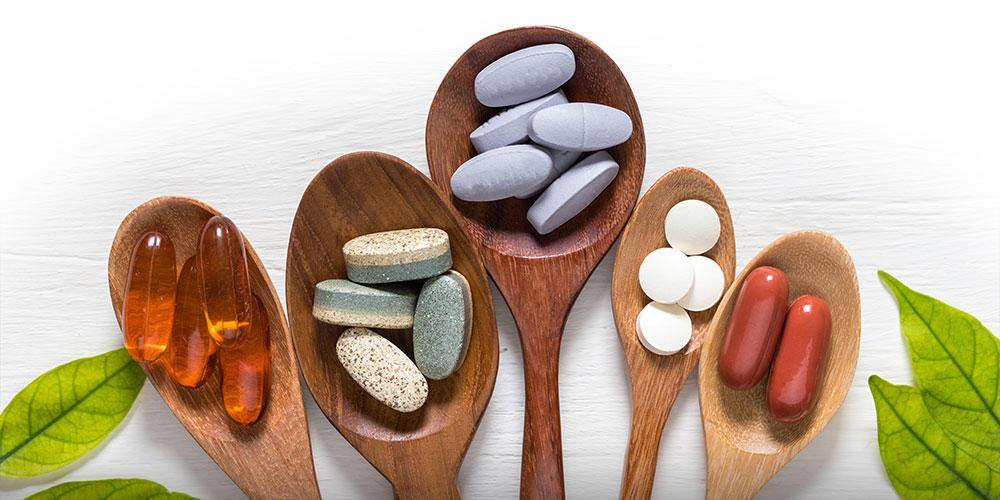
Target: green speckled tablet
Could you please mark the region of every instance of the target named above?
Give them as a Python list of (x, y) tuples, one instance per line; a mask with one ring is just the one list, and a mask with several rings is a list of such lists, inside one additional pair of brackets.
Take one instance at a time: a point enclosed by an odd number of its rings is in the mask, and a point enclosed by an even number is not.
[(341, 279), (330, 279), (317, 284), (314, 298), (313, 315), (316, 319), (327, 323), (346, 326), (360, 326), (374, 328), (405, 329), (413, 326), (413, 315), (418, 295), (409, 287), (397, 284), (379, 285), (364, 285)]
[(471, 292), (467, 280), (457, 271), (452, 270), (442, 275), (431, 278), (425, 282), (418, 298), (414, 316), (413, 337), (414, 359), (422, 374), (429, 379), (438, 380), (448, 377), (460, 367), (466, 355), (471, 332), (473, 315)]
[(422, 279), (439, 275), (452, 267), (452, 260), (448, 235), (445, 231), (435, 228), (414, 228), (367, 234), (352, 239), (342, 246), (348, 278), (356, 283), (387, 283)]

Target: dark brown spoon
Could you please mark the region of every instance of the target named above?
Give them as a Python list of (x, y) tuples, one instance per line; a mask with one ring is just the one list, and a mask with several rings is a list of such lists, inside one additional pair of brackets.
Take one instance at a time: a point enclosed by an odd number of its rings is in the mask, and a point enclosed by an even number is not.
[[(202, 386), (193, 390), (176, 384), (168, 375), (163, 364), (158, 361), (143, 367), (151, 383), (180, 422), (218, 465), (252, 499), (319, 499), (320, 495), (316, 478), (298, 371), (283, 309), (263, 264), (244, 235), (252, 289), (265, 305), (270, 327), (272, 383), (266, 408), (257, 423), (245, 427), (231, 420), (223, 407), (218, 367)], [(119, 227), (110, 251), (108, 277), (112, 303), (120, 325), (122, 302), (132, 248), (142, 234), (154, 228), (165, 232), (174, 243), (178, 270), (182, 269), (184, 262), (195, 253), (198, 237), (205, 222), (220, 212), (199, 201), (181, 197), (160, 197), (144, 203), (128, 214)]]
[(726, 200), (720, 188), (705, 174), (692, 168), (676, 168), (659, 178), (642, 198), (623, 232), (616, 256), (612, 281), (612, 304), (616, 324), (628, 364), (632, 394), (632, 421), (622, 483), (621, 499), (647, 499), (651, 496), (661, 436), (672, 406), (684, 383), (698, 362), (702, 344), (717, 307), (690, 313), (693, 329), (691, 341), (683, 351), (669, 356), (655, 355), (641, 345), (636, 332), (636, 318), (644, 306), (650, 302), (639, 286), (638, 271), (643, 259), (653, 250), (667, 245), (664, 229), (664, 219), (670, 208), (683, 200), (698, 199), (710, 204), (720, 216), (721, 232), (718, 243), (704, 255), (716, 261), (723, 270), (727, 287), (732, 283), (735, 273), (735, 242), (731, 218)]
[[(526, 405), (521, 476), (521, 497), (548, 500), (564, 498), (564, 488), (558, 394), (558, 357), (563, 328), (569, 312), (582, 287), (622, 229), (637, 200), (645, 164), (645, 138), (638, 107), (626, 79), (612, 59), (595, 44), (574, 32), (552, 27), (525, 27), (498, 33), (477, 42), (460, 57), (444, 77), (429, 110), (426, 132), (426, 148), (431, 177), (460, 213), (467, 228), (482, 250), (486, 265), (511, 310), (519, 329), (524, 363)], [(490, 203), (468, 203), (451, 196), (450, 175), (475, 153), (468, 136), (471, 131), (498, 111), (481, 105), (474, 96), (475, 75), (495, 59), (522, 48), (545, 43), (563, 43), (575, 52), (576, 74), (562, 87), (569, 100), (601, 103), (627, 112), (633, 123), (633, 133), (626, 142), (609, 150), (621, 168), (617, 177), (589, 208), (555, 231), (540, 237), (526, 220), (526, 212), (534, 200), (509, 199)]]
[[(292, 225), (287, 258), (286, 295), (293, 341), (305, 380), (320, 409), (341, 434), (392, 484), (397, 499), (458, 499), (456, 474), (492, 394), (498, 367), (499, 346), (491, 293), (479, 253), (452, 210), (425, 176), (397, 157), (365, 151), (340, 157), (318, 173), (304, 192)], [(334, 348), (343, 327), (325, 324), (311, 317), (315, 283), (332, 278), (346, 278), (342, 247), (350, 238), (373, 232), (415, 227), (437, 227), (449, 233), (454, 268), (466, 277), (470, 285), (474, 302), (472, 336), (465, 361), (457, 372), (444, 380), (429, 382), (429, 398), (422, 408), (412, 413), (401, 413), (384, 406), (366, 393), (340, 365)], [(409, 330), (378, 330), (409, 354), (413, 354)]]

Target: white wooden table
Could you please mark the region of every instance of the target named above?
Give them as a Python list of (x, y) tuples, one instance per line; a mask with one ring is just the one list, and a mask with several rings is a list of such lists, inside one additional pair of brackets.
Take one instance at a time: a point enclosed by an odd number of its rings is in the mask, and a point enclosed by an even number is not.
[[(426, 173), (423, 136), (427, 110), (439, 81), (455, 59), (473, 42), (498, 30), (528, 24), (557, 24), (588, 36), (615, 58), (630, 81), (642, 111), (648, 147), (644, 189), (672, 167), (699, 167), (721, 184), (733, 212), (739, 269), (767, 243), (788, 232), (811, 227), (832, 233), (850, 249), (858, 269), (863, 301), (862, 349), (852, 392), (827, 429), (764, 488), (761, 498), (893, 498), (878, 455), (874, 407), (865, 381), (874, 372), (896, 383), (913, 382), (894, 303), (875, 275), (882, 268), (915, 288), (979, 316), (992, 331), (998, 332), (1000, 296), (1000, 155), (996, 147), (1000, 109), (995, 15), (984, 6), (947, 5), (948, 10), (925, 9), (910, 3), (836, 3), (823, 10), (792, 4), (674, 5), (555, 8), (529, 1), (492, 16), (482, 4), (386, 6), (382, 3), (260, 9), (231, 5), (169, 3), (146, 11), (138, 4), (70, 3), (57, 7), (22, 1), (0, 16), (0, 204), (0, 404), (6, 405), (28, 381), (58, 364), (118, 347), (121, 342), (106, 288), (106, 257), (116, 227), (127, 212), (150, 197), (171, 194), (199, 197), (232, 217), (255, 245), (283, 298), (286, 246), (292, 216), (308, 180), (329, 161), (353, 150), (378, 150), (398, 155)], [(630, 414), (626, 371), (609, 304), (614, 246), (582, 292), (568, 322), (561, 355), (561, 399), (567, 495), (573, 499), (608, 499), (618, 494)], [(146, 387), (126, 420), (99, 448), (71, 466), (36, 479), (0, 481), (0, 497), (16, 499), (60, 481), (140, 476), (201, 498), (241, 498), (241, 494), (180, 426), (152, 388)], [(518, 495), (523, 387), (520, 350), (512, 317), (495, 292), (502, 353), (494, 396), (459, 474), (460, 489), (469, 499), (511, 499)], [(704, 452), (695, 373), (677, 400), (662, 443), (654, 498), (697, 498), (704, 495)], [(391, 498), (391, 488), (334, 429), (306, 395), (318, 479), (325, 498)]]

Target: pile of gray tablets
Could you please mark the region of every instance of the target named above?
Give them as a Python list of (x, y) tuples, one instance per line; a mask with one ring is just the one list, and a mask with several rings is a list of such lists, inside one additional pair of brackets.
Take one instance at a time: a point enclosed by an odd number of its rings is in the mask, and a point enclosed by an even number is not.
[(632, 135), (632, 121), (626, 112), (600, 104), (568, 101), (560, 87), (572, 77), (576, 69), (576, 61), (572, 50), (561, 44), (546, 44), (525, 48), (501, 57), (479, 72), (475, 80), (475, 96), (485, 106), (505, 109), (471, 132), (470, 139), (478, 154), (460, 166), (451, 177), (452, 193), (464, 201), (484, 202), (513, 197), (524, 199), (539, 195), (526, 215), (538, 234), (550, 233), (585, 209), (616, 177), (620, 166), (605, 150), (626, 141)]
[[(312, 316), (321, 322), (352, 327), (342, 334), (336, 345), (337, 356), (345, 370), (372, 396), (389, 407), (402, 412), (415, 411), (423, 405), (428, 394), (428, 379), (437, 380), (446, 378), (458, 370), (466, 355), (472, 327), (472, 299), (469, 284), (463, 275), (453, 270), (448, 233), (438, 228), (412, 228), (361, 235), (347, 242), (342, 249), (348, 279), (329, 279), (316, 284)], [(413, 360), (395, 345), (368, 328), (413, 329)]]

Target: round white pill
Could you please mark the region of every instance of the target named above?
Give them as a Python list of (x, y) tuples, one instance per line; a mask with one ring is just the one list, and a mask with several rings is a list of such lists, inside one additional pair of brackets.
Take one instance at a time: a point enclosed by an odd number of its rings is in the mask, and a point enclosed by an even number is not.
[(688, 344), (692, 335), (692, 323), (687, 311), (675, 304), (662, 304), (655, 302), (650, 302), (640, 312), (636, 321), (636, 329), (640, 341), (647, 350), (660, 355), (669, 355), (680, 351)]
[(691, 199), (679, 202), (669, 210), (664, 223), (667, 242), (670, 246), (690, 255), (695, 255), (703, 253), (711, 249), (719, 239), (721, 226), (718, 214), (708, 203), (698, 200)]
[(676, 303), (688, 311), (703, 311), (712, 307), (720, 298), (724, 291), (725, 285), (725, 276), (720, 266), (713, 260), (703, 256), (691, 256), (689, 259), (694, 270), (694, 282), (690, 291)]
[(680, 251), (672, 248), (661, 248), (655, 250), (646, 256), (639, 268), (639, 283), (644, 293), (654, 301), (666, 304), (673, 304), (686, 295), (692, 286), (694, 278), (694, 269), (688, 257)]

